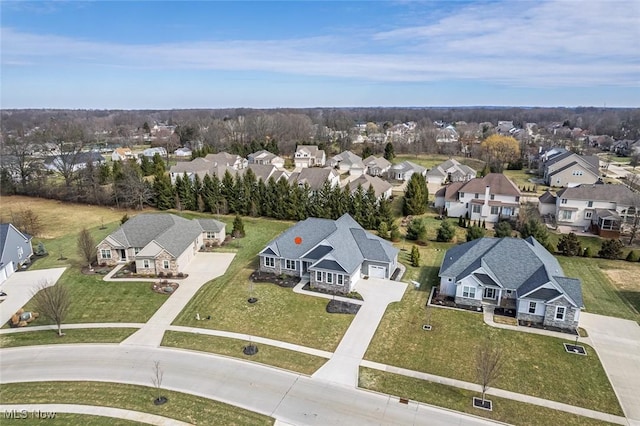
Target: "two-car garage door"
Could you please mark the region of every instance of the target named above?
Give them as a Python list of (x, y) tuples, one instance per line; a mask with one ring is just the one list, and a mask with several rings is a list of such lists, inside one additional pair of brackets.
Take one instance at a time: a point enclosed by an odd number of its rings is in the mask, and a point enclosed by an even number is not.
[(373, 265), (369, 265), (368, 270), (368, 275), (373, 278), (382, 278), (382, 279), (386, 278), (386, 276), (387, 268), (382, 266)]
[(14, 270), (13, 263), (12, 261), (6, 265), (0, 266), (0, 284), (4, 282), (9, 276), (13, 274)]

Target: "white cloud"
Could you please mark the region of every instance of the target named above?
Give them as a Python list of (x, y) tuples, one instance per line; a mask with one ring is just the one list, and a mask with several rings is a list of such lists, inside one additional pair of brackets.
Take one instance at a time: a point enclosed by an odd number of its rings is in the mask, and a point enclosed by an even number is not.
[(19, 63), (32, 62), (47, 66), (76, 65), (127, 67), (145, 69), (183, 69), (270, 72), (379, 81), (404, 82), (442, 81), (451, 79), (480, 80), (521, 87), (601, 86), (610, 85), (636, 87), (640, 84), (640, 63), (637, 45), (640, 40), (640, 2), (590, 0), (586, 1), (511, 2), (478, 4), (452, 10), (448, 15), (434, 22), (366, 35), (359, 32), (350, 39), (334, 36), (285, 40), (242, 40), (218, 42), (203, 41), (153, 44), (134, 44), (99, 42), (52, 35), (29, 34), (10, 28), (2, 28), (2, 66)]

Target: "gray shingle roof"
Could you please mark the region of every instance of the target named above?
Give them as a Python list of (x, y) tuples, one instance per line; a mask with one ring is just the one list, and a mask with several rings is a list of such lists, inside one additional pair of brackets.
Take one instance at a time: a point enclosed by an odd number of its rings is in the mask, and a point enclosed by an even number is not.
[(573, 187), (565, 188), (557, 192), (558, 197), (574, 200), (603, 201), (615, 202), (620, 205), (631, 205), (633, 201), (634, 193), (624, 185), (608, 184), (583, 184)]
[(562, 294), (555, 289), (545, 288), (541, 288), (531, 293), (526, 296), (528, 298), (542, 300), (546, 302), (555, 298)]

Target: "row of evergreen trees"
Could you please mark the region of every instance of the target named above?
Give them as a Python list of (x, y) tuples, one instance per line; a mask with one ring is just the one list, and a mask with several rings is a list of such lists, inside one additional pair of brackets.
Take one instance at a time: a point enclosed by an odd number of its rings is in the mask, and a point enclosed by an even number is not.
[(153, 184), (154, 202), (156, 207), (163, 210), (171, 209), (199, 211), (217, 214), (239, 214), (245, 216), (262, 216), (285, 220), (303, 220), (309, 217), (336, 219), (348, 212), (364, 229), (378, 229), (383, 222), (388, 230), (393, 227), (393, 216), (389, 199), (377, 200), (372, 188), (365, 192), (360, 186), (352, 194), (347, 187), (331, 187), (327, 182), (319, 191), (312, 191), (308, 186), (292, 185), (283, 179), (275, 181), (272, 177), (266, 182), (257, 178), (250, 168), (242, 175), (233, 175), (227, 170), (222, 178), (206, 175), (201, 180), (198, 175), (192, 180), (186, 175), (176, 177), (175, 185), (171, 184), (170, 177), (163, 173), (157, 173)]

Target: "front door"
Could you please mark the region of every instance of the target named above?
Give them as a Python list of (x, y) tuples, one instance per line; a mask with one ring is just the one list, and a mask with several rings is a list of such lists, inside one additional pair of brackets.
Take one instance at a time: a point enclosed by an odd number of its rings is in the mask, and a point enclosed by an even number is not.
[(484, 289), (483, 298), (495, 300), (496, 298), (496, 289), (494, 288), (486, 288)]
[(124, 249), (119, 249), (121, 261), (126, 261), (126, 250)]

